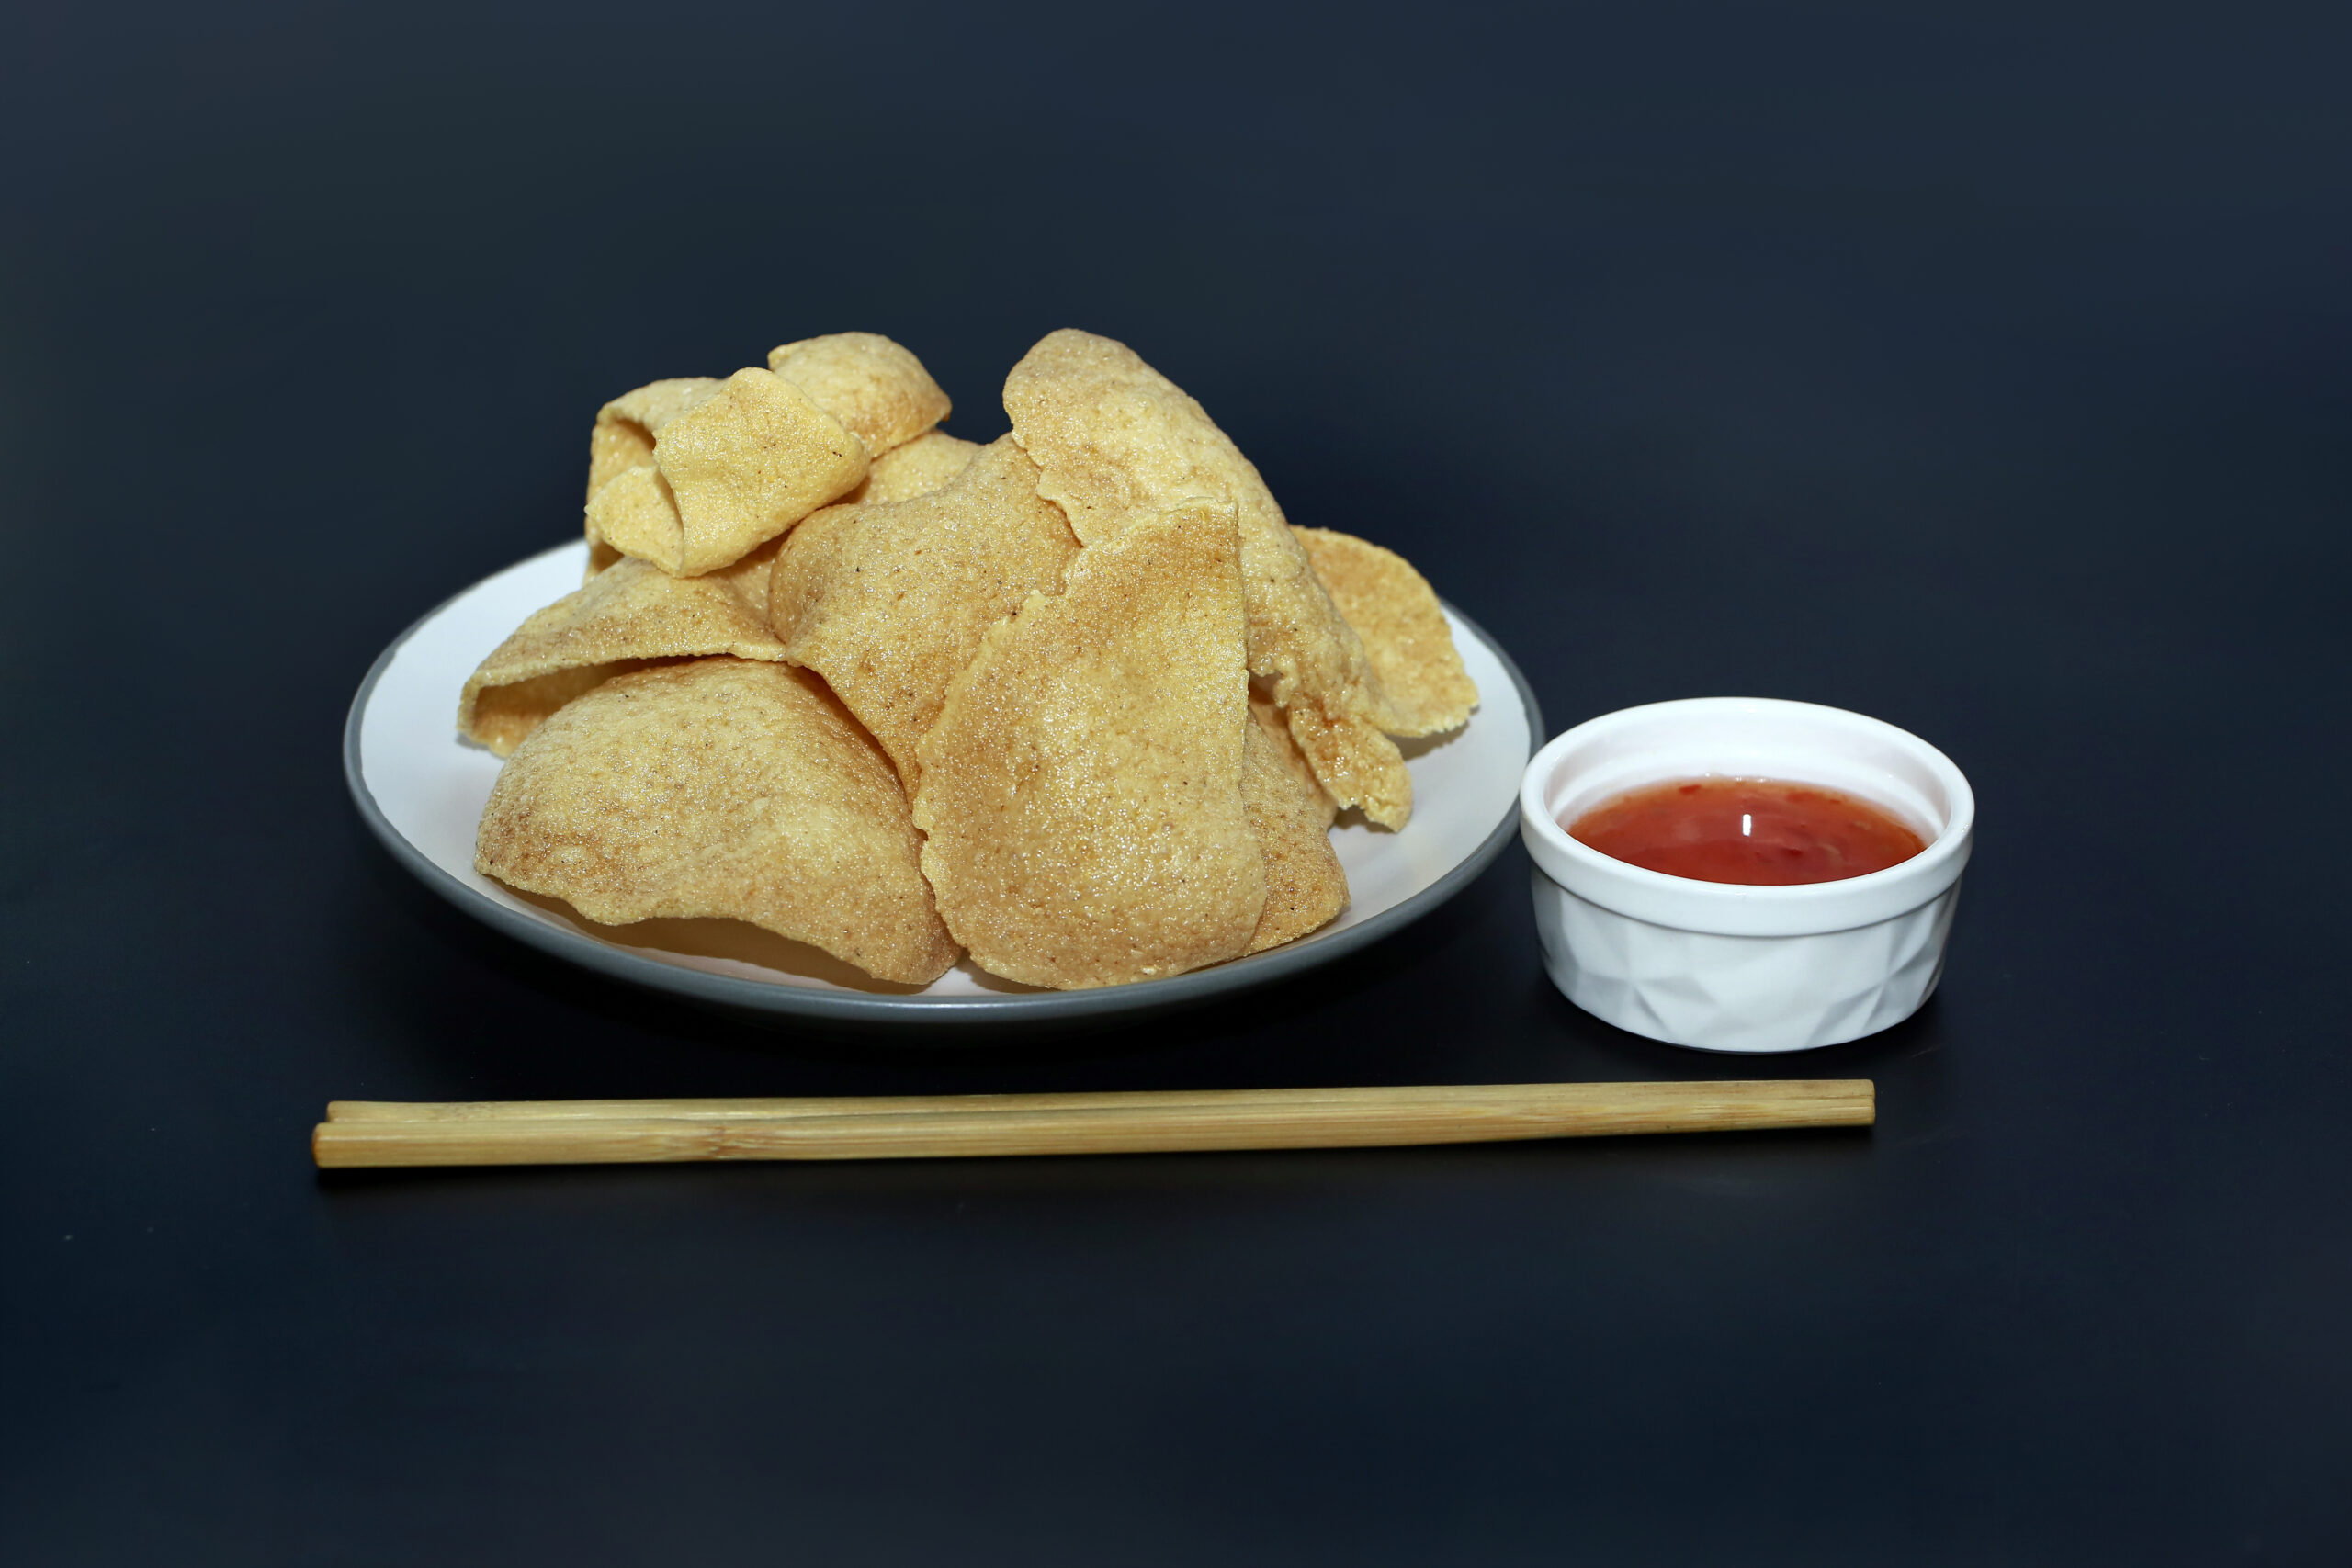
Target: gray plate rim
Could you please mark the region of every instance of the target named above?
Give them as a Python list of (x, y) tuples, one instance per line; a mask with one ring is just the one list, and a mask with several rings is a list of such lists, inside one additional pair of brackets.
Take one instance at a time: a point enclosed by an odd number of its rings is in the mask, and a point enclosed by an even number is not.
[[(1306, 944), (1295, 944), (1164, 979), (1095, 989), (987, 997), (898, 997), (793, 987), (672, 965), (540, 921), (490, 900), (430, 861), (389, 821), (368, 787), (362, 768), (360, 741), (364, 715), (377, 685), (404, 644), (478, 583), (455, 592), (421, 616), (380, 652), (358, 688), (346, 716), (342, 746), (345, 778), (361, 818), (394, 860), (428, 887), (466, 913), (537, 950), (608, 977), (675, 995), (726, 1011), (817, 1020), (842, 1025), (990, 1025), (1057, 1022), (1170, 1010), (1250, 990), (1340, 959), (1402, 929), (1444, 904), (1490, 864), (1516, 832), (1517, 796), (1482, 844), (1424, 890), (1343, 931)], [(1443, 599), (1440, 602), (1493, 652), (1515, 685), (1528, 720), (1530, 757), (1546, 739), (1537, 698), (1513, 659), (1478, 623)]]

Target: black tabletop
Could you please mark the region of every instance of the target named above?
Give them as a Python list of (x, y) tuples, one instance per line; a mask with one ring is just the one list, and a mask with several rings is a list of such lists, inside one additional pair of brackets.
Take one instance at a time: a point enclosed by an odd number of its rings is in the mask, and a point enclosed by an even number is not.
[[(7, 765), (0, 780), (1, 1290), (0, 1558), (28, 1563), (1276, 1562), (2324, 1563), (2352, 1560), (2352, 1273), (2343, 1019), (2352, 148), (2345, 34), (2233, 14), (1906, 20), (1875, 6), (1359, 9), (888, 7), (197, 7), (23, 13), (0, 60), (0, 476)], [(1727, 1060), (1647, 1043), (1577, 1012), (1543, 976), (1518, 846), (1440, 914), (1326, 972), (1165, 1021), (967, 1048), (732, 1022), (587, 976), (473, 923), (412, 880), (365, 833), (337, 769), (345, 705), (384, 643), (456, 589), (577, 531), (587, 423), (601, 400), (655, 377), (726, 372), (794, 336), (866, 328), (912, 345), (957, 400), (956, 434), (997, 434), (1001, 374), (1038, 335), (1069, 324), (1124, 339), (1198, 396), (1261, 467), (1293, 517), (1393, 545), (1516, 656), (1555, 728), (1635, 702), (1721, 693), (1807, 698), (1883, 716), (1941, 746), (1973, 778), (1982, 822), (1942, 990), (1917, 1018), (1870, 1040), (1801, 1056)], [(1873, 1132), (1193, 1157), (317, 1175), (306, 1138), (326, 1100), (1705, 1078), (1766, 1074), (1874, 1078)]]

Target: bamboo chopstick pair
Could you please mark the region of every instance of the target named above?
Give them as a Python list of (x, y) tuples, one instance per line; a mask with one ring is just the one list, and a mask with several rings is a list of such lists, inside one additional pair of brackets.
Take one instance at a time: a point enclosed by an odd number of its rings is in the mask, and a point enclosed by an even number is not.
[(1862, 1126), (1874, 1122), (1874, 1085), (1869, 1080), (1764, 1080), (1702, 1083), (1597, 1083), (865, 1098), (401, 1103), (337, 1100), (311, 1137), (317, 1166), (334, 1168), (887, 1158), (1385, 1146), (1638, 1134)]

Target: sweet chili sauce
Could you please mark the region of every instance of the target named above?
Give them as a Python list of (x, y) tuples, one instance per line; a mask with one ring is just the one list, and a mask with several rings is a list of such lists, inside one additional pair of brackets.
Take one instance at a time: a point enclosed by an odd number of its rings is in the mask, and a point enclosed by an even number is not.
[(1562, 824), (1575, 839), (1613, 858), (1668, 874), (1710, 882), (1780, 886), (1841, 880), (1884, 869), (1922, 852), (1926, 843), (1917, 832), (1878, 806), (1823, 786), (1764, 779), (1712, 777), (1669, 781), (1617, 795)]

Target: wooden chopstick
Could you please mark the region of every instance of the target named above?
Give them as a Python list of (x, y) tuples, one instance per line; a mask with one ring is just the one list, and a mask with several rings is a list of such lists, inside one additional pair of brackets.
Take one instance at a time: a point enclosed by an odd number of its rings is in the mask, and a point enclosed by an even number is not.
[(312, 1135), (313, 1159), (322, 1168), (879, 1158), (1129, 1153), (1401, 1145), (1634, 1134), (1865, 1126), (1874, 1122), (1874, 1087), (1870, 1080), (1763, 1080), (1684, 1083), (1604, 1083), (766, 1100), (680, 1100), (429, 1103), (334, 1101)]

